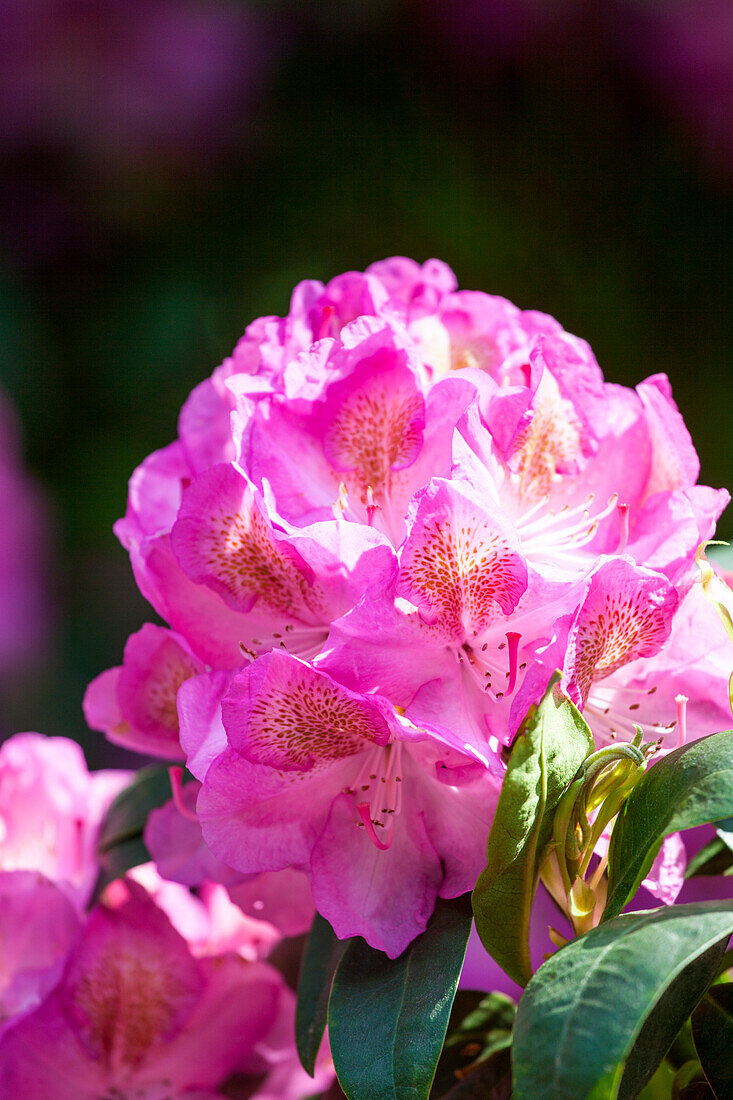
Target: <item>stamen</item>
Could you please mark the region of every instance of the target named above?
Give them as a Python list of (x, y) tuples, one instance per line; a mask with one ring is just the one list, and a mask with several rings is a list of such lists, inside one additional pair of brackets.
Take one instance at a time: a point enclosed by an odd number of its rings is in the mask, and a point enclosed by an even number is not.
[(512, 694), (516, 686), (518, 670), (518, 649), (522, 634), (515, 632), (507, 632), (506, 635), (508, 647), (509, 669), (508, 676), (509, 680), (504, 694), (508, 695)]
[(369, 803), (363, 802), (357, 805), (357, 810), (361, 818), (363, 824), (370, 839), (379, 850), (384, 851), (390, 847), (392, 839), (393, 829), (392, 825), (389, 830), (387, 842), (382, 842), (377, 835), (375, 829), (375, 825), (380, 823), (371, 819), (371, 808)]
[(372, 486), (368, 485), (366, 489), (366, 505), (367, 521), (369, 526), (373, 526), (375, 514), (379, 511), (381, 511), (381, 506), (375, 502), (374, 494)]
[(689, 699), (685, 696), (680, 694), (675, 697), (675, 701), (677, 709), (677, 717), (678, 733), (677, 746), (678, 748), (685, 744), (687, 739), (686, 720), (686, 710)]
[(332, 506), (332, 511), (335, 519), (342, 518), (348, 507), (348, 492), (345, 484), (342, 480), (339, 485), (338, 495), (336, 500)]
[(616, 549), (616, 553), (622, 553), (626, 547), (628, 542), (629, 530), (629, 508), (628, 504), (619, 503), (617, 506), (617, 511), (619, 519), (620, 527), (619, 541)]
[(168, 772), (171, 785), (173, 802), (176, 808), (183, 817), (189, 820), (198, 822), (197, 815), (186, 806), (183, 795), (183, 786), (182, 782), (183, 772), (183, 768), (179, 766), (169, 766)]
[(335, 306), (331, 305), (325, 305), (322, 310), (321, 320), (319, 326), (317, 339), (322, 339), (330, 335), (331, 329), (331, 323), (335, 314)]
[(402, 803), (402, 777), (398, 772), (400, 766), (402, 746), (401, 742), (390, 742), (386, 747), (377, 747), (365, 753), (361, 768), (355, 780), (350, 787), (345, 788), (344, 793), (362, 797), (355, 805), (361, 821), (357, 825), (365, 828), (370, 839), (379, 850), (386, 850), (392, 843), (395, 819), (400, 814)]

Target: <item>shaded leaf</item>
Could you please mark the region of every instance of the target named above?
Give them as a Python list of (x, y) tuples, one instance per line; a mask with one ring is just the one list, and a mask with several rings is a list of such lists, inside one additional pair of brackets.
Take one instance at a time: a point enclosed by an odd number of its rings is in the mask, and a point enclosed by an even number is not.
[(368, 946), (362, 938), (351, 939), (334, 977), (328, 1011), (329, 1040), (337, 1074), (342, 1088), (349, 1100), (427, 1100), (450, 1015), (471, 925), (470, 898), (466, 895), (454, 900), (439, 899), (425, 932), (416, 938), (396, 960)]
[(609, 877), (607, 901), (602, 920), (616, 916), (635, 893), (651, 866), (665, 835), (729, 817), (733, 806), (733, 729), (709, 736), (675, 750), (648, 769), (640, 778), (618, 816), (612, 835), (609, 853)]
[(118, 794), (110, 805), (101, 828), (98, 841), (98, 851), (101, 855), (128, 840), (141, 837), (150, 812), (169, 801), (172, 795), (170, 778), (167, 767), (151, 766), (139, 770), (133, 783)]
[[(673, 1025), (650, 1022), (657, 1008), (680, 1027), (713, 979), (733, 927), (733, 903), (703, 902), (619, 916), (567, 944), (541, 967), (530, 982), (518, 1006), (514, 1030), (514, 1100), (567, 1100), (604, 1100), (618, 1097), (624, 1070), (633, 1052), (630, 1073), (646, 1059), (648, 1081), (659, 1061), (664, 1029)], [(690, 979), (677, 980), (689, 966), (693, 968)]]
[(135, 867), (150, 861), (151, 857), (143, 841), (143, 831), (150, 812), (170, 800), (172, 794), (168, 768), (151, 766), (139, 770), (132, 784), (120, 792), (110, 805), (101, 827), (97, 844), (97, 849), (100, 871), (94, 894), (95, 901), (106, 885)]
[(513, 980), (524, 986), (533, 975), (529, 949), (529, 916), (538, 881), (540, 860), (552, 834), (553, 816), (562, 796), (585, 759), (594, 747), (590, 730), (577, 709), (561, 691), (557, 672), (539, 706), (531, 708), (520, 729), (511, 752), (487, 846), (487, 863), (473, 891), (473, 906), (477, 931), (488, 952)]
[(480, 992), (461, 990), (456, 995), (449, 1024), (447, 1037), (439, 1060), (431, 1093), (431, 1099), (441, 1097), (470, 1069), (511, 1044), (511, 1031), (517, 1006), (510, 998), (498, 993), (486, 995)]
[(329, 998), (334, 974), (349, 944), (350, 940), (339, 940), (327, 920), (316, 912), (303, 956), (299, 980), (295, 1023), (296, 1045), (301, 1062), (306, 1071), (313, 1077), (316, 1059), (326, 1025)]
[(717, 836), (691, 857), (685, 870), (685, 879), (700, 876), (713, 876), (729, 874), (733, 869), (733, 852), (719, 835)]
[(481, 1062), (477, 1067), (467, 1074), (442, 1096), (442, 1100), (510, 1100), (512, 1093), (512, 1074), (510, 1049), (506, 1047), (496, 1052), (489, 1058)]
[(720, 1100), (733, 1096), (733, 983), (724, 983), (711, 986), (692, 1014), (692, 1032), (696, 1050), (705, 1076), (716, 1096)]

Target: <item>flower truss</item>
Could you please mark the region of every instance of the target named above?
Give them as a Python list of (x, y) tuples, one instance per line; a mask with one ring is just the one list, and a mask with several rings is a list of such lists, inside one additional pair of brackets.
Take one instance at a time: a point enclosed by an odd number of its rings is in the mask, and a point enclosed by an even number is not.
[(178, 439), (146, 460), (132, 476), (127, 512), (115, 529), (130, 555), (139, 588), (171, 629), (147, 624), (127, 644), (123, 664), (90, 684), (84, 707), (89, 722), (117, 742), (186, 765), (200, 784), (195, 808), (207, 854), (243, 876), (293, 869), (308, 877), (315, 905), (342, 938), (358, 935), (395, 957), (424, 929), (438, 897), (453, 898), (471, 889), (484, 862), (484, 844), (512, 740), (529, 706), (540, 700), (556, 667), (568, 696), (583, 710), (599, 746), (641, 730), (663, 750), (720, 728), (727, 710), (726, 638), (701, 590), (694, 552), (712, 533), (729, 494), (697, 484), (699, 462), (664, 375), (653, 376), (632, 390), (606, 382), (589, 347), (551, 318), (479, 292), (460, 291), (445, 264), (394, 258), (330, 281), (298, 284), (287, 317), (253, 321), (228, 359), (191, 393), (180, 414)]
[[(547, 316), (482, 293), (460, 290), (445, 264), (394, 258), (331, 280), (298, 284), (287, 316), (253, 321), (229, 358), (192, 392), (181, 411), (176, 440), (148, 457), (132, 476), (126, 515), (116, 526), (141, 591), (166, 625), (146, 624), (128, 639), (121, 665), (100, 674), (86, 689), (86, 721), (116, 743), (168, 763), (137, 778), (82, 776), (72, 810), (60, 809), (80, 763), (54, 764), (71, 750), (60, 741), (16, 737), (0, 760), (0, 818), (10, 842), (0, 881), (9, 936), (26, 923), (48, 942), (43, 959), (21, 951), (5, 971), (0, 1086), (35, 1096), (215, 1097), (246, 1078), (250, 1096), (302, 1097), (329, 1086), (333, 1069), (327, 1044), (316, 1058), (326, 1021), (341, 1088), (351, 1100), (404, 1093), (379, 1078), (383, 1039), (392, 1080), (428, 1067), (409, 1097), (428, 1096), (470, 930), (469, 891), (481, 940), (503, 973), (473, 941), (461, 984), (514, 993), (530, 982), (517, 1014), (517, 1052), (542, 965), (537, 913), (553, 921), (551, 941), (572, 964), (573, 944), (593, 940), (638, 891), (673, 906), (690, 868), (680, 830), (733, 816), (733, 789), (721, 795), (713, 779), (687, 803), (684, 784), (701, 775), (733, 776), (725, 727), (730, 720), (730, 592), (703, 556), (729, 494), (698, 484), (699, 462), (665, 376), (656, 374), (632, 390), (606, 382), (588, 345)], [(313, 1084), (294, 1056), (292, 995), (266, 958), (312, 926), (298, 1001), (298, 1052)], [(24, 753), (43, 815), (27, 820), (11, 760)], [(634, 829), (634, 804), (644, 797), (660, 818), (643, 852)], [(517, 1100), (537, 1094), (518, 1053), (514, 1067)], [(95, 849), (84, 838), (105, 818)]]

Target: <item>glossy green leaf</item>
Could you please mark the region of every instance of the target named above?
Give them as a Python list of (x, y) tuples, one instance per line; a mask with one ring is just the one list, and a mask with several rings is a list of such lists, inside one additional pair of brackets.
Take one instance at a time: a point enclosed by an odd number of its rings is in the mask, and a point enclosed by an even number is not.
[(696, 1050), (705, 1075), (718, 1100), (724, 1100), (733, 1096), (733, 983), (721, 983), (710, 987), (692, 1015), (692, 1032)]
[(607, 900), (603, 921), (616, 916), (633, 896), (651, 866), (664, 838), (668, 834), (730, 817), (733, 806), (733, 729), (701, 739), (675, 750), (648, 769), (637, 783), (617, 819), (612, 835), (609, 853), (609, 879)]
[[(543, 964), (528, 985), (518, 1007), (514, 1030), (514, 1100), (568, 1100), (611, 1100), (634, 1093), (619, 1092), (627, 1063), (633, 1068), (645, 1064), (648, 1081), (664, 1052), (659, 1050), (670, 1029), (679, 1028), (713, 979), (733, 927), (733, 902), (703, 902), (620, 916), (571, 941)], [(653, 1015), (659, 1010), (663, 1020), (654, 1022)], [(688, 968), (692, 968), (690, 977), (682, 977)], [(633, 1085), (628, 1077), (624, 1089)]]
[(713, 981), (724, 953), (726, 940), (722, 940), (715, 944), (683, 969), (666, 989), (645, 1021), (626, 1061), (618, 1092), (619, 1100), (633, 1100), (650, 1079), (655, 1068), (659, 1065), (699, 999), (701, 992)]
[(304, 953), (300, 972), (295, 1023), (296, 1045), (301, 1062), (308, 1073), (313, 1076), (316, 1059), (326, 1025), (328, 1005), (334, 974), (350, 942), (338, 939), (331, 926), (320, 914), (316, 912)]
[(509, 760), (487, 846), (487, 865), (480, 875), (473, 893), (473, 906), (477, 930), (487, 951), (514, 981), (525, 986), (532, 974), (529, 946), (529, 916), (538, 881), (540, 858), (551, 837), (554, 813), (563, 794), (594, 745), (589, 728), (576, 708), (561, 691), (557, 673), (540, 704), (531, 708), (517, 736)]
[(439, 899), (425, 932), (414, 940), (396, 960), (369, 947), (361, 937), (351, 940), (334, 977), (328, 1011), (329, 1040), (339, 1082), (349, 1100), (427, 1100), (450, 1016), (471, 925), (470, 901), (468, 895), (452, 900)]

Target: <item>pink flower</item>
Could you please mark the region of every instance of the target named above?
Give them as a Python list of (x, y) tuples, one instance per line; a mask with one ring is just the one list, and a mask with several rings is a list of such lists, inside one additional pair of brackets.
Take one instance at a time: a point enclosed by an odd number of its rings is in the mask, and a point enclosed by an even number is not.
[[(694, 552), (710, 536), (729, 495), (697, 484), (699, 462), (666, 378), (655, 375), (632, 390), (606, 382), (589, 346), (544, 314), (520, 310), (502, 298), (459, 290), (445, 265), (392, 258), (366, 270), (296, 287), (287, 317), (253, 321), (232, 354), (190, 397), (181, 414), (178, 440), (147, 459), (132, 477), (126, 517), (117, 525), (142, 591), (176, 634), (150, 627), (128, 646), (122, 670), (105, 673), (88, 691), (87, 716), (102, 730), (149, 736), (150, 702), (164, 680), (169, 731), (177, 725), (182, 756), (200, 783), (152, 816), (146, 836), (165, 873), (189, 885), (216, 878), (238, 893), (267, 893), (262, 877), (289, 874), (307, 877), (315, 904), (342, 937), (357, 934), (394, 955), (424, 928), (437, 896), (452, 897), (473, 887), (504, 766), (502, 752), (558, 667), (569, 695), (583, 708), (597, 741), (633, 736), (635, 724), (667, 748), (725, 724), (729, 669), (723, 639), (713, 645)], [(168, 675), (151, 642), (156, 629), (165, 653), (187, 654), (186, 677)]]
[(185, 680), (204, 671), (204, 665), (197, 659), (181, 636), (152, 624), (146, 624), (140, 631), (130, 637), (126, 645), (123, 666), (109, 670), (98, 677), (89, 685), (83, 703), (85, 716), (90, 727), (104, 731), (109, 740), (133, 750), (173, 760), (183, 759), (179, 738), (179, 725), (176, 701), (178, 689)]
[(80, 909), (87, 902), (97, 877), (96, 842), (100, 823), (112, 799), (130, 780), (130, 773), (106, 771), (89, 774), (82, 751), (76, 743), (64, 738), (48, 738), (35, 733), (16, 734), (0, 747), (0, 871), (29, 870), (38, 871), (61, 888)]
[[(0, 1041), (0, 1090), (5, 1095), (24, 1095), (33, 1100), (53, 1096), (61, 1100), (92, 1100), (113, 1091), (151, 1098), (162, 1095), (214, 1099), (231, 1074), (268, 1071), (269, 1041), (282, 1045), (280, 1015), (292, 1016), (292, 997), (278, 972), (263, 963), (246, 961), (234, 953), (196, 959), (168, 919), (140, 887), (130, 882), (114, 907), (98, 906), (90, 915), (79, 943), (69, 953), (63, 978), (41, 1006), (8, 1029)], [(328, 1085), (327, 1070), (320, 1083)]]
[[(401, 718), (381, 696), (356, 694), (295, 658), (276, 652), (261, 658), (235, 677), (222, 703), (228, 746), (204, 775), (197, 808), (206, 841), (220, 859), (246, 873), (292, 867), (308, 872), (317, 909), (331, 922), (339, 936), (359, 935), (394, 957), (424, 928), (438, 895), (452, 897), (471, 889), (484, 860), (484, 834), (477, 821), (488, 831), (497, 788), (484, 766), (457, 746), (451, 734), (416, 728)], [(207, 690), (207, 681), (192, 681), (190, 689)]]

